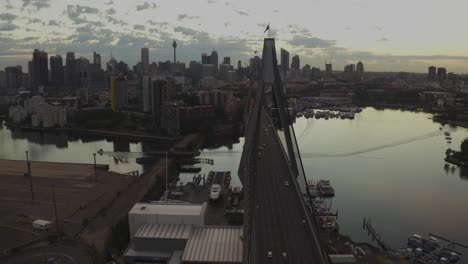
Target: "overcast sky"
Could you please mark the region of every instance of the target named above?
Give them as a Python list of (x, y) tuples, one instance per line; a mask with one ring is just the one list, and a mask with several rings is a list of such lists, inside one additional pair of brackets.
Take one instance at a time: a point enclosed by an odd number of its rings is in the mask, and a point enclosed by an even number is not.
[(335, 69), (342, 70), (344, 65), (362, 60), (367, 70), (380, 71), (403, 71), (426, 72), (429, 65), (446, 66), (449, 72), (468, 73), (468, 35), (467, 0), (317, 0), (293, 0), (281, 1), (259, 0), (36, 0), (0, 0), (0, 70), (6, 66), (20, 64), (27, 71), (27, 61), (32, 58), (32, 49), (38, 48), (50, 54), (63, 54), (67, 51), (75, 51), (78, 56), (85, 56), (91, 60), (93, 49), (102, 54), (103, 61), (107, 61), (112, 53), (116, 59), (125, 61), (132, 65), (140, 61), (140, 47), (150, 47), (150, 61), (164, 61), (172, 58), (172, 40), (178, 42), (177, 57), (179, 61), (200, 60), (200, 53), (217, 50), (220, 57), (230, 56), (233, 64), (239, 60), (246, 63), (256, 50), (260, 50), (265, 26), (270, 22), (272, 30), (269, 34), (277, 39), (277, 50), (284, 48), (290, 51), (291, 55), (298, 54), (301, 59), (301, 68), (305, 63), (324, 69), (324, 60), (332, 60)]

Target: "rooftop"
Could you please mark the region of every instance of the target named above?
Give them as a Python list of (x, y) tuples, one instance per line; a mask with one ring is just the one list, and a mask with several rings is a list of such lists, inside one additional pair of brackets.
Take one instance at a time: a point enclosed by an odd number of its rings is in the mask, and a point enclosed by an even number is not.
[(202, 215), (206, 206), (206, 203), (200, 204), (164, 204), (142, 203), (136, 203), (130, 211), (129, 215), (135, 214), (138, 215), (148, 214), (165, 215), (180, 215), (197, 216)]
[(192, 225), (168, 224), (143, 224), (138, 230), (135, 235), (135, 238), (154, 238), (175, 239), (188, 239), (190, 235), (193, 228)]
[(182, 259), (183, 262), (192, 263), (242, 263), (243, 242), (241, 238), (242, 234), (242, 227), (235, 227), (225, 226), (221, 227), (211, 226), (207, 226), (203, 227), (199, 227), (195, 228), (187, 243)]

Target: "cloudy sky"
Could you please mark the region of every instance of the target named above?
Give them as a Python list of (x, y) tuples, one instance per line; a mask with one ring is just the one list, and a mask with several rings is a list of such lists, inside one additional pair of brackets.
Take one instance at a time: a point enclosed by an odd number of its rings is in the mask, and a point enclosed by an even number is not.
[(150, 61), (163, 61), (172, 58), (172, 39), (178, 42), (178, 61), (200, 60), (200, 53), (216, 50), (220, 56), (231, 56), (231, 61), (247, 62), (256, 50), (260, 50), (264, 27), (270, 22), (272, 30), (269, 34), (277, 39), (277, 49), (284, 48), (290, 51), (291, 55), (299, 54), (302, 67), (305, 63), (322, 68), (325, 60), (332, 60), (335, 69), (341, 70), (346, 63), (355, 63), (359, 60), (365, 62), (366, 70), (381, 71), (403, 71), (426, 72), (429, 65), (444, 66), (451, 72), (468, 73), (468, 55), (467, 0), (317, 0), (291, 0), (285, 1), (253, 0), (0, 0), (0, 69), (6, 66), (20, 64), (25, 68), (34, 48), (45, 50), (51, 55), (73, 51), (90, 59), (93, 49), (101, 53), (104, 61), (108, 60), (111, 53), (119, 60), (123, 60), (132, 65), (139, 61), (140, 47), (150, 47)]

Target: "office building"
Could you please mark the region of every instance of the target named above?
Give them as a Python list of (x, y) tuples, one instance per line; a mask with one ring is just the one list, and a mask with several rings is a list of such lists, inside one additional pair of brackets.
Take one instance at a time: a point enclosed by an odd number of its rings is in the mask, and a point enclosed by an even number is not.
[(151, 112), (151, 88), (152, 78), (149, 76), (143, 76), (142, 81), (142, 110), (144, 113), (148, 113)]
[(311, 79), (314, 80), (320, 80), (321, 78), (321, 72), (320, 68), (312, 67), (311, 72)]
[(223, 59), (223, 63), (221, 64), (225, 64), (230, 65), (231, 63), (231, 58), (229, 57), (224, 57)]
[(154, 121), (158, 124), (160, 123), (162, 114), (162, 107), (163, 103), (172, 101), (171, 99), (171, 95), (168, 81), (166, 80), (153, 80), (152, 82), (150, 94), (151, 98), (151, 111), (153, 118)]
[(212, 77), (216, 75), (216, 71), (214, 65), (210, 64), (203, 64), (202, 67), (202, 76), (203, 78), (208, 77)]
[(428, 80), (431, 81), (436, 81), (437, 79), (437, 70), (435, 66), (430, 66), (428, 69)]
[(203, 73), (202, 64), (198, 62), (194, 61), (191, 61), (189, 65), (189, 69), (193, 85), (198, 85), (203, 75)]
[(202, 64), (210, 64), (210, 56), (206, 53), (202, 53), (201, 58)]
[(213, 50), (211, 54), (209, 60), (211, 65), (212, 64), (214, 66), (216, 74), (218, 71), (218, 56), (217, 52)]
[(326, 65), (325, 63), (325, 80), (331, 80), (333, 78), (333, 74), (332, 65), (331, 63), (327, 63)]
[(281, 52), (280, 56), (281, 62), (280, 61), (282, 71), (285, 72), (289, 71), (289, 52), (286, 50), (281, 48)]
[(76, 80), (75, 75), (76, 73), (75, 56), (74, 52), (67, 52), (66, 57), (65, 76), (65, 83), (69, 86), (75, 86), (75, 82)]
[(93, 55), (93, 64), (97, 66), (99, 70), (100, 68), (101, 70), (101, 56), (98, 52), (97, 54), (94, 50)]
[(437, 78), (439, 82), (443, 82), (444, 81), (447, 79), (447, 73), (446, 68), (440, 67), (437, 70)]
[(302, 69), (302, 77), (307, 80), (310, 80), (311, 78), (311, 66), (308, 64), (306, 64)]
[(64, 79), (65, 75), (64, 71), (63, 60), (62, 56), (59, 55), (55, 55), (50, 57), (50, 67), (51, 75), (50, 73), (51, 84), (54, 86), (62, 86), (64, 83)]
[(349, 64), (344, 67), (343, 76), (344, 79), (349, 81), (354, 79), (355, 75), (355, 65), (353, 64)]
[(142, 69), (145, 74), (149, 72), (149, 49), (145, 47), (143, 48), (141, 48), (141, 55)]
[(32, 73), (33, 87), (34, 91), (36, 89), (40, 86), (46, 86), (48, 81), (48, 55), (46, 52), (35, 49), (33, 53), (32, 68)]
[(237, 64), (237, 70), (241, 70), (242, 68), (242, 63), (240, 59)]
[(300, 60), (298, 55), (296, 55), (292, 57), (291, 68), (292, 69), (299, 70), (300, 68)]
[(122, 78), (118, 78), (117, 76), (113, 75), (110, 79), (110, 89), (111, 107), (112, 111), (117, 112), (124, 108), (128, 103), (127, 85), (127, 81), (126, 80)]
[(8, 90), (18, 90), (22, 85), (22, 77), (23, 79), (22, 67), (18, 65), (19, 66), (6, 67), (5, 70), (5, 85)]

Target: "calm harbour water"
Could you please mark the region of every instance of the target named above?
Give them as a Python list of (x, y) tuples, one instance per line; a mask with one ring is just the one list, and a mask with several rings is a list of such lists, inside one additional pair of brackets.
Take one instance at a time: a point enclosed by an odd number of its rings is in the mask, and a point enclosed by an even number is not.
[[(370, 217), (377, 230), (389, 244), (397, 248), (404, 245), (408, 236), (414, 233), (425, 235), (431, 232), (468, 245), (468, 211), (466, 206), (468, 199), (468, 175), (453, 164), (447, 170), (444, 160), (446, 148), (458, 149), (462, 140), (468, 136), (468, 130), (460, 127), (443, 126), (432, 121), (429, 114), (395, 110), (377, 110), (373, 108), (366, 108), (352, 120), (331, 119), (327, 120), (299, 118), (294, 125), (307, 177), (316, 181), (325, 178), (330, 179), (337, 195), (332, 201), (332, 207), (339, 212), (340, 231), (344, 234), (348, 234), (356, 241), (369, 241), (367, 233), (362, 230), (362, 217)], [(229, 169), (236, 175), (242, 149), (243, 138), (240, 143), (233, 145), (230, 150), (226, 147), (202, 151), (202, 157), (212, 158), (216, 161), (214, 166), (203, 166), (202, 175), (212, 169)], [(452, 137), (452, 143), (448, 144), (443, 133), (449, 131)], [(233, 185), (239, 185), (237, 178)], [(465, 258), (468, 252), (464, 252)]]
[[(339, 220), (341, 233), (350, 235), (355, 241), (368, 241), (367, 233), (362, 230), (362, 217), (370, 217), (378, 231), (388, 243), (395, 247), (403, 246), (408, 236), (414, 233), (425, 235), (430, 232), (468, 244), (468, 211), (466, 206), (468, 199), (468, 174), (453, 165), (446, 169), (444, 159), (446, 148), (458, 149), (462, 140), (468, 136), (468, 130), (460, 127), (443, 126), (430, 120), (431, 114), (394, 110), (377, 110), (373, 108), (366, 108), (352, 120), (331, 119), (327, 120), (299, 118), (294, 125), (307, 177), (316, 181), (323, 178), (329, 178), (335, 189), (336, 195), (332, 202), (333, 208), (339, 212)], [(92, 163), (92, 154), (100, 149), (111, 151), (118, 148), (113, 142), (102, 140), (85, 142), (80, 139), (71, 141), (65, 136), (50, 134), (12, 132), (3, 126), (0, 130), (0, 159), (25, 159), (24, 151), (29, 150), (33, 160)], [(207, 174), (211, 170), (231, 170), (233, 177), (232, 186), (240, 186), (239, 180), (236, 176), (244, 141), (242, 137), (239, 142), (226, 147), (202, 150), (201, 157), (214, 159), (214, 165), (201, 165), (201, 174)], [(122, 172), (144, 169), (133, 162), (116, 164), (111, 156), (98, 156), (98, 163), (109, 164), (112, 171)], [(135, 152), (141, 152), (143, 148), (142, 143), (130, 143), (129, 150)], [(184, 182), (191, 181), (193, 174), (181, 174), (180, 179)], [(448, 130), (452, 137), (452, 143), (448, 144), (444, 134)]]

